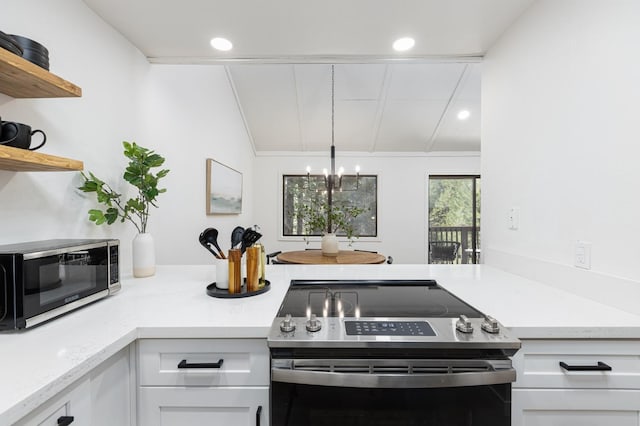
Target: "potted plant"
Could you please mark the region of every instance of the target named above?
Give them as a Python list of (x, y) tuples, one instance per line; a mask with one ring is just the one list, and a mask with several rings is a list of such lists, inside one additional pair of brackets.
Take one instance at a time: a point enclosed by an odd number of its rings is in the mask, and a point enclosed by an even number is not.
[[(366, 210), (345, 201), (338, 201), (334, 200), (330, 207), (327, 198), (317, 198), (311, 202), (299, 203), (294, 209), (295, 214), (303, 223), (303, 228), (307, 236), (312, 235), (319, 232), (323, 233), (321, 244), (323, 255), (330, 256), (336, 256), (338, 252), (337, 232), (343, 233), (349, 241), (350, 246), (354, 238), (358, 238), (353, 221), (358, 216)], [(306, 236), (305, 239), (308, 245), (308, 239)]]
[(165, 161), (163, 157), (153, 151), (136, 144), (123, 141), (124, 155), (130, 160), (123, 174), (123, 178), (137, 189), (137, 194), (133, 197), (127, 199), (102, 180), (90, 172), (87, 174), (80, 172), (85, 182), (79, 189), (85, 192), (94, 192), (99, 203), (104, 205), (105, 209), (89, 209), (89, 220), (98, 225), (105, 224), (112, 225), (118, 218), (122, 222), (128, 221), (134, 224), (138, 232), (133, 241), (133, 273), (135, 277), (142, 277), (155, 275), (155, 260), (154, 243), (151, 234), (147, 233), (147, 227), (151, 207), (158, 207), (157, 198), (159, 194), (166, 192), (166, 189), (158, 187), (159, 180), (169, 173), (169, 169), (162, 169), (154, 174), (152, 170), (163, 165)]

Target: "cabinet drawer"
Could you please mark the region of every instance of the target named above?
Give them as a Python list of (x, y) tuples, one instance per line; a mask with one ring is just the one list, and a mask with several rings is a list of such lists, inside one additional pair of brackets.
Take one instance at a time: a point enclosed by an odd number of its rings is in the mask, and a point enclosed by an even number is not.
[(594, 426), (638, 426), (640, 422), (640, 391), (632, 390), (576, 389), (572, 390), (562, 389), (514, 389), (512, 393), (512, 426), (579, 426), (583, 425)]
[[(569, 388), (640, 389), (640, 342), (636, 341), (602, 340), (562, 340), (554, 341), (534, 340), (522, 342), (522, 347), (512, 359), (517, 372), (517, 378), (513, 388)], [(564, 363), (568, 368), (576, 370), (568, 370), (559, 364)]]
[(138, 343), (139, 386), (269, 386), (269, 354), (266, 340), (258, 339), (141, 339)]
[(237, 387), (215, 388), (198, 387), (190, 388), (162, 387), (142, 387), (139, 391), (139, 405), (138, 409), (139, 419), (138, 426), (227, 425), (269, 426), (269, 387)]

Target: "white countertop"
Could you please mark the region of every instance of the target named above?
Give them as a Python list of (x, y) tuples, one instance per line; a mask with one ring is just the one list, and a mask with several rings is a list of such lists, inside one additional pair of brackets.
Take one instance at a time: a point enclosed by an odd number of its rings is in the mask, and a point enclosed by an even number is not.
[(0, 425), (10, 424), (28, 413), (120, 350), (139, 338), (265, 338), (291, 279), (316, 278), (320, 279), (431, 278), (481, 311), (493, 316), (520, 338), (640, 338), (640, 317), (566, 292), (482, 265), (370, 265), (362, 266), (274, 265), (268, 267), (267, 277), (271, 283), (271, 290), (257, 296), (237, 299), (217, 299), (206, 295), (206, 285), (215, 279), (214, 268), (210, 266), (159, 266), (156, 276), (142, 279), (124, 279), (122, 292), (22, 333), (0, 333)]

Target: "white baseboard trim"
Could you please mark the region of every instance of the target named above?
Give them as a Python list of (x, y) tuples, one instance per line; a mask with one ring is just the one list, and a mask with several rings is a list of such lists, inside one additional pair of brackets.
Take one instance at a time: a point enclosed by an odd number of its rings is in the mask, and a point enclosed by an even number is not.
[(487, 249), (483, 247), (483, 260), (485, 264), (501, 269), (507, 272), (559, 288), (568, 292), (603, 303), (640, 316), (640, 282), (628, 279), (605, 274), (589, 270), (584, 270), (571, 266), (554, 263), (549, 261), (522, 256), (494, 249)]

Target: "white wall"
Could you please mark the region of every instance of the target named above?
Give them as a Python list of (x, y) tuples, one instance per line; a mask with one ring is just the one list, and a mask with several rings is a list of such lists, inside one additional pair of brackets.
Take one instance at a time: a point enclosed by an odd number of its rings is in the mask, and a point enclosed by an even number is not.
[[(542, 0), (535, 3), (516, 24), (490, 49), (483, 64), (482, 105), (483, 246), (485, 262), (540, 279), (579, 293), (602, 300), (611, 297), (618, 306), (637, 311), (628, 291), (640, 291), (637, 238), (640, 233), (640, 199), (638, 195), (640, 145), (638, 141), (638, 113), (640, 64), (640, 3), (631, 1)], [(573, 267), (575, 240), (592, 242), (592, 268), (588, 272)], [(520, 230), (507, 229), (507, 214), (510, 207), (520, 207)]]
[[(80, 1), (58, 0), (45, 1), (29, 0), (2, 0), (0, 17), (0, 27), (4, 32), (22, 35), (41, 42), (49, 49), (52, 72), (82, 88), (84, 95), (80, 98), (22, 100), (0, 95), (0, 116), (5, 120), (26, 123), (47, 133), (47, 143), (39, 152), (84, 160), (86, 169), (96, 170), (105, 179), (117, 178), (124, 158), (121, 153), (121, 140), (136, 140), (140, 135), (138, 127), (139, 91), (141, 79), (149, 66), (145, 58), (121, 36), (109, 27)], [(130, 235), (128, 227), (116, 225), (112, 228), (98, 227), (88, 221), (86, 212), (93, 204), (75, 189), (82, 182), (77, 172), (22, 172), (0, 171), (0, 244), (54, 238), (95, 238)], [(125, 244), (123, 259), (130, 259), (130, 249)]]
[[(221, 66), (202, 67), (149, 65), (142, 54), (78, 0), (3, 0), (0, 9), (0, 27), (4, 32), (23, 35), (41, 42), (49, 49), (52, 72), (83, 88), (82, 98), (21, 100), (0, 94), (0, 116), (5, 120), (27, 123), (46, 132), (49, 140), (40, 152), (83, 160), (86, 170), (93, 172), (118, 190), (125, 192), (130, 188), (121, 178), (127, 160), (122, 154), (122, 140), (135, 141), (164, 155), (171, 172), (162, 182), (167, 191), (158, 198), (160, 208), (152, 212), (148, 230), (155, 236), (158, 264), (210, 263), (212, 256), (198, 244), (198, 235), (205, 227), (218, 227), (226, 242), (234, 225), (248, 225), (252, 223), (251, 163), (253, 155), (224, 70)], [(97, 227), (87, 219), (87, 211), (97, 206), (94, 199), (75, 190), (83, 182), (77, 172), (22, 172), (0, 171), (0, 244), (54, 238), (92, 238), (113, 237), (121, 239), (123, 273), (130, 273), (131, 257), (130, 242), (136, 232), (133, 224), (117, 224)], [(243, 214), (230, 216), (207, 216), (205, 212), (205, 160), (208, 156), (243, 172), (245, 180)]]
[[(347, 173), (354, 170), (356, 164), (361, 165), (361, 174), (378, 174), (378, 218), (379, 237), (374, 239), (361, 238), (354, 241), (353, 248), (374, 251), (393, 257), (395, 263), (425, 263), (427, 258), (426, 232), (428, 203), (427, 196), (427, 175), (432, 174), (478, 174), (480, 169), (480, 158), (478, 153), (450, 155), (374, 155), (363, 153), (342, 153), (337, 149), (336, 167), (343, 166)], [(281, 179), (282, 174), (304, 174), (306, 166), (310, 165), (317, 173), (330, 166), (329, 151), (328, 147), (326, 153), (303, 156), (290, 155), (272, 156), (259, 155), (255, 160), (254, 181), (254, 219), (262, 228), (266, 252), (300, 250), (306, 247), (319, 248), (319, 242), (312, 241), (307, 247), (302, 239), (282, 238), (281, 224), (282, 220)], [(348, 241), (340, 243), (343, 249), (348, 248)]]
[[(144, 85), (143, 125), (145, 138), (158, 146), (167, 159), (166, 165), (171, 171), (166, 178), (167, 193), (160, 195), (160, 208), (154, 214), (150, 226), (157, 244), (158, 264), (199, 264), (212, 263), (213, 256), (198, 243), (198, 236), (206, 227), (215, 227), (219, 232), (219, 244), (224, 251), (229, 250), (231, 230), (236, 226), (252, 226), (253, 202), (252, 178), (253, 172), (253, 152), (223, 66), (190, 65), (152, 65)], [(206, 158), (211, 158), (241, 172), (243, 176), (243, 196), (242, 215), (206, 215)]]

